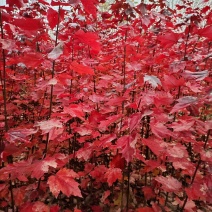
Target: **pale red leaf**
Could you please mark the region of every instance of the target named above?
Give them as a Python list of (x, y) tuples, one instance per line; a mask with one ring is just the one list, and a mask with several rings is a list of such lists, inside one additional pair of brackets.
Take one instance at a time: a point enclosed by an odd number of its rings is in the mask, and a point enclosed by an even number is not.
[(63, 49), (64, 43), (62, 42), (60, 43), (48, 54), (48, 58), (54, 60), (55, 60), (60, 57), (63, 53)]
[(158, 77), (151, 75), (145, 75), (144, 78), (144, 82), (147, 82), (151, 84), (153, 88), (155, 88), (159, 85), (161, 85), (161, 82), (159, 78), (158, 80)]
[(200, 81), (205, 79), (209, 74), (210, 73), (206, 70), (202, 71), (194, 72), (187, 70), (185, 70), (183, 74), (183, 76), (187, 79), (193, 79), (197, 81)]
[(173, 163), (173, 167), (176, 169), (182, 169), (184, 173), (188, 174), (188, 175), (192, 176), (195, 170), (195, 167), (193, 163), (188, 160), (184, 158), (182, 158), (180, 159), (174, 160)]
[(155, 180), (161, 184), (162, 184), (162, 189), (167, 192), (177, 192), (181, 189), (182, 185), (183, 184), (176, 179), (170, 176), (165, 177), (161, 176), (157, 176), (156, 178), (155, 176)]
[(79, 187), (79, 183), (78, 183), (73, 179), (79, 176), (78, 175), (78, 174), (74, 172), (75, 171), (69, 169), (63, 168), (57, 172), (55, 176), (50, 176), (47, 183), (49, 186), (50, 190), (56, 198), (57, 198), (60, 192), (60, 191), (66, 195), (66, 196), (70, 197), (71, 195), (75, 196), (82, 197), (81, 191), (80, 191)]
[(55, 119), (51, 119), (49, 120), (38, 122), (34, 125), (37, 127), (40, 127), (41, 131), (42, 129), (42, 134), (48, 133), (54, 128), (62, 128), (63, 126), (61, 122), (59, 120)]
[(4, 49), (11, 50), (11, 51), (15, 49), (16, 47), (16, 42), (14, 40), (8, 39), (1, 39), (0, 37), (0, 42), (2, 45), (2, 49)]
[(194, 105), (192, 104), (196, 103), (197, 99), (197, 97), (189, 96), (185, 96), (183, 97), (182, 97), (177, 100), (179, 102), (175, 105), (174, 105), (173, 109), (169, 112), (172, 113), (174, 113), (180, 110), (185, 108), (190, 105)]
[(176, 158), (188, 158), (188, 153), (186, 147), (179, 143), (175, 144), (169, 144), (168, 148), (166, 150), (167, 156), (170, 156)]
[(29, 136), (34, 134), (38, 131), (34, 129), (20, 128), (14, 128), (16, 129), (11, 129), (5, 134), (5, 138), (11, 143), (13, 143), (17, 141), (19, 142), (23, 142), (28, 143), (29, 141), (28, 135)]
[(174, 132), (187, 131), (191, 129), (195, 122), (194, 120), (179, 120), (178, 122), (174, 122), (168, 126), (171, 128), (173, 128)]

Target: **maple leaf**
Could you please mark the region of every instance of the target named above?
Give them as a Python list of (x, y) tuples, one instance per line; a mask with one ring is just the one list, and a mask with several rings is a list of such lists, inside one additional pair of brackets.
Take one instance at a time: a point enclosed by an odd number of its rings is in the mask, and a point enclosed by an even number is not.
[(43, 55), (37, 52), (38, 53), (36, 53), (30, 52), (32, 53), (27, 53), (22, 56), (20, 56), (17, 58), (10, 58), (8, 61), (8, 65), (11, 64), (9, 65), (16, 64), (25, 64), (23, 65), (28, 66), (33, 68), (37, 67), (42, 63), (43, 59)]
[(37, 31), (43, 27), (41, 23), (41, 20), (40, 19), (26, 18), (23, 18), (19, 19), (13, 19), (13, 20), (12, 24), (19, 27), (20, 28), (24, 30), (35, 31)]
[(47, 12), (47, 19), (49, 23), (49, 25), (51, 28), (52, 30), (58, 23), (58, 12), (54, 10), (51, 8), (49, 8)]
[(15, 205), (18, 206), (19, 206), (23, 204), (26, 192), (26, 186), (21, 186), (23, 187), (15, 188), (13, 190), (14, 194), (15, 198), (14, 197)]
[(174, 113), (180, 110), (185, 108), (190, 105), (192, 105), (197, 102), (197, 97), (189, 96), (185, 96), (183, 97), (182, 97), (177, 100), (178, 102), (172, 109), (170, 112), (170, 113)]
[(174, 131), (177, 132), (190, 130), (193, 125), (194, 125), (195, 121), (193, 120), (180, 120), (177, 122), (173, 122), (172, 124), (168, 125), (171, 129), (172, 127)]
[(77, 117), (83, 120), (84, 120), (84, 113), (82, 108), (81, 105), (77, 104), (79, 105), (75, 104), (70, 104), (68, 107), (64, 107), (64, 113), (71, 115), (73, 117)]
[(56, 198), (57, 198), (60, 192), (60, 191), (66, 195), (66, 196), (70, 197), (71, 195), (75, 196), (82, 197), (81, 191), (80, 190), (78, 186), (79, 186), (79, 183), (78, 183), (73, 179), (80, 176), (72, 170), (64, 168), (58, 171), (55, 176), (50, 176), (47, 183), (49, 186), (50, 190)]
[(70, 66), (70, 68), (77, 72), (78, 73), (82, 75), (88, 74), (90, 75), (94, 75), (94, 73), (95, 75), (94, 70), (87, 66), (80, 64), (75, 61), (73, 61)]
[(125, 99), (127, 98), (123, 97), (119, 96), (121, 97), (117, 97), (107, 100), (109, 101), (104, 104), (106, 105), (113, 106), (116, 105), (114, 106), (121, 105), (124, 100), (127, 100)]
[(93, 152), (93, 149), (92, 144), (86, 143), (85, 143), (83, 148), (81, 148), (77, 151), (76, 156), (78, 159), (84, 159), (85, 161), (89, 160)]
[(207, 70), (195, 72), (190, 71), (186, 70), (185, 70), (183, 74), (183, 76), (187, 79), (193, 79), (197, 81), (200, 81), (206, 78), (209, 74), (209, 72)]
[(108, 120), (104, 120), (100, 121), (99, 128), (98, 126), (99, 130), (104, 130), (102, 131), (106, 130), (109, 125), (119, 120), (122, 116), (123, 115), (119, 114), (117, 115), (110, 116), (106, 119)]
[(100, 140), (99, 147), (104, 148), (109, 147), (110, 146), (112, 141), (117, 138), (116, 134), (108, 134), (110, 135), (105, 135), (100, 138)]
[(32, 209), (31, 211), (34, 212), (39, 212), (37, 211), (42, 212), (49, 212), (49, 210), (50, 210), (48, 205), (46, 205), (42, 202), (41, 201), (37, 201), (33, 204)]
[(0, 42), (2, 45), (2, 49), (13, 50), (16, 48), (16, 42), (14, 40), (8, 39), (1, 39), (0, 37)]
[(123, 136), (117, 140), (117, 145), (116, 143), (117, 148), (121, 149), (122, 157), (124, 157), (127, 162), (128, 163), (132, 161), (134, 153), (135, 153), (135, 145), (136, 139), (133, 139), (133, 137), (129, 135), (124, 135), (126, 136)]
[(88, 0), (90, 1), (85, 0), (81, 0), (82, 3), (85, 10), (88, 14), (92, 14), (92, 15), (95, 19), (97, 16), (97, 10), (95, 5), (97, 2), (97, 0)]
[(144, 78), (144, 82), (148, 82), (153, 86), (151, 87), (155, 88), (159, 85), (161, 85), (161, 83), (160, 78), (159, 80), (156, 76), (150, 75), (145, 75)]
[(165, 48), (169, 48), (171, 47), (178, 42), (178, 41), (181, 37), (182, 35), (177, 33), (171, 32), (169, 33), (164, 34), (166, 35), (161, 35), (157, 37), (157, 40), (160, 41), (161, 45)]
[(186, 147), (179, 143), (175, 144), (170, 144), (166, 150), (167, 156), (170, 156), (176, 158), (186, 158), (188, 157), (188, 153)]
[(153, 188), (148, 186), (144, 186), (142, 189), (143, 193), (144, 193), (145, 199), (149, 200), (155, 197), (156, 196), (154, 192), (153, 193)]
[(163, 85), (169, 89), (181, 86), (185, 84), (185, 82), (184, 78), (181, 77), (180, 79), (176, 79), (173, 75), (166, 75), (165, 73), (164, 78)]
[(28, 143), (29, 141), (29, 139), (27, 137), (36, 133), (38, 131), (34, 129), (20, 128), (16, 128), (14, 129), (10, 129), (6, 134), (5, 132), (5, 137), (10, 143), (14, 143), (16, 141)]
[(45, 159), (33, 162), (32, 165), (32, 169), (31, 167), (32, 171), (31, 176), (37, 178), (35, 179), (39, 179), (45, 174), (43, 173), (48, 173), (49, 169), (49, 166), (55, 168), (57, 167), (57, 163), (55, 158), (46, 157)]
[(179, 158), (181, 159), (172, 160), (173, 164), (173, 167), (176, 169), (182, 169), (183, 171), (183, 173), (187, 174), (191, 176), (192, 176), (195, 170), (195, 168), (194, 164), (187, 159), (185, 158)]
[(118, 154), (114, 156), (110, 163), (110, 167), (115, 168), (119, 168), (123, 170), (125, 166), (125, 159), (121, 157), (123, 156), (120, 154)]
[(52, 119), (50, 120), (38, 122), (34, 125), (37, 127), (40, 127), (41, 131), (42, 129), (42, 134), (44, 134), (49, 133), (52, 129), (56, 127), (61, 128), (63, 127), (62, 123), (58, 120), (56, 119)]
[(150, 124), (152, 132), (153, 132), (153, 134), (159, 138), (170, 137), (168, 136), (173, 136), (172, 130), (171, 132), (168, 128), (167, 130), (167, 128), (163, 123), (155, 121), (154, 119)]
[(156, 211), (149, 207), (144, 207), (142, 208), (138, 208), (137, 207), (136, 212), (154, 212)]
[(19, 8), (23, 7), (24, 3), (23, 4), (23, 0), (6, 0), (6, 3), (10, 6), (8, 7), (13, 7), (15, 5)]
[(100, 165), (96, 167), (95, 166), (94, 170), (91, 171), (90, 174), (92, 178), (99, 182), (101, 182), (101, 183), (106, 181), (105, 176), (106, 171), (107, 173), (108, 168), (105, 167), (105, 165)]
[(150, 139), (152, 138), (144, 139), (143, 137), (142, 142), (143, 144), (149, 147), (152, 152), (157, 156), (159, 156), (163, 154), (165, 151), (166, 153), (166, 149), (168, 146), (168, 144), (161, 140), (157, 139)]
[(94, 53), (98, 54), (100, 50), (100, 44), (98, 40), (99, 40), (99, 38), (96, 33), (90, 32), (85, 32), (82, 30), (78, 30), (75, 34), (75, 38), (79, 40), (81, 42), (90, 46)]
[(27, 178), (30, 174), (31, 173), (30, 166), (32, 162), (32, 161), (31, 157), (29, 160), (25, 161), (21, 161), (11, 164), (10, 164), (5, 167), (1, 169), (0, 170), (0, 178), (1, 180), (5, 180), (9, 178), (10, 175), (10, 179), (15, 180), (16, 178), (21, 181), (27, 182), (28, 180)]
[(113, 186), (112, 185), (115, 181), (119, 179), (119, 180), (122, 179), (122, 170), (119, 168), (109, 168), (105, 174), (105, 179), (106, 177), (109, 186)]
[(162, 184), (162, 189), (167, 192), (177, 192), (181, 189), (182, 185), (181, 182), (180, 182), (176, 179), (170, 176), (165, 177), (161, 176), (157, 176), (156, 178), (155, 176), (155, 180), (161, 184)]
[(64, 44), (65, 43), (61, 42), (48, 54), (48, 58), (54, 60), (55, 60), (60, 57), (63, 53), (63, 48)]
[(212, 40), (212, 26), (208, 25), (210, 26), (206, 26), (205, 28), (201, 29), (199, 29), (197, 33), (198, 33), (198, 35), (208, 38), (210, 40)]

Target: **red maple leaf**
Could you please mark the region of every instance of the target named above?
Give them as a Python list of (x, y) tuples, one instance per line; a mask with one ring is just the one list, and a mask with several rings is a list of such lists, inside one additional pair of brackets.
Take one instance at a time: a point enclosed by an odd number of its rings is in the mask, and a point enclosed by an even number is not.
[(210, 40), (212, 40), (212, 26), (210, 25), (202, 29), (199, 29), (197, 33), (198, 33), (198, 35), (208, 38)]
[(122, 179), (122, 170), (119, 168), (109, 168), (105, 174), (105, 179), (106, 177), (109, 186), (113, 186), (112, 185), (116, 180), (121, 179)]
[(64, 19), (64, 10), (60, 9), (60, 13), (58, 15), (58, 12), (51, 8), (49, 8), (47, 12), (47, 19), (49, 23), (49, 25), (51, 28), (52, 29)]
[(57, 172), (55, 176), (50, 176), (47, 183), (49, 186), (50, 190), (56, 198), (57, 198), (60, 192), (60, 191), (69, 197), (72, 195), (80, 197), (82, 197), (81, 191), (80, 190), (78, 186), (79, 186), (79, 182), (78, 184), (74, 179), (74, 178), (78, 177), (78, 174), (74, 172), (75, 171), (69, 169), (63, 168)]
[(140, 113), (136, 113), (132, 115), (131, 115), (129, 124), (130, 132), (131, 132), (135, 129), (136, 129), (137, 126), (139, 126), (140, 121), (142, 117), (142, 114)]
[(54, 119), (50, 119), (52, 120), (49, 120), (38, 122), (35, 124), (35, 126), (40, 127), (41, 131), (42, 129), (42, 134), (44, 134), (48, 133), (55, 128), (61, 128), (63, 127), (62, 123), (58, 120)]
[(36, 161), (32, 163), (31, 169), (32, 171), (31, 176), (36, 178), (37, 179), (41, 178), (44, 174), (44, 173), (48, 173), (49, 169), (49, 167), (57, 168), (55, 167), (57, 167), (57, 163), (55, 158), (46, 157), (45, 159)]
[(73, 61), (70, 66), (70, 68), (77, 72), (78, 73), (82, 75), (89, 74), (89, 75), (93, 75), (95, 74), (93, 69), (89, 67), (78, 63), (79, 62)]
[(89, 45), (93, 51), (93, 53), (94, 53), (98, 54), (100, 50), (100, 47), (99, 38), (97, 34), (93, 32), (85, 32), (82, 30), (78, 30), (75, 34), (75, 38), (78, 40), (82, 43)]
[[(23, 0), (6, 0), (6, 3), (11, 7), (13, 7), (15, 5), (20, 8), (24, 5)], [(26, 3), (26, 2), (25, 1), (25, 3)]]
[(17, 141), (19, 142), (23, 142), (28, 143), (29, 141), (29, 139), (27, 137), (36, 133), (38, 131), (34, 129), (20, 128), (14, 128), (16, 129), (11, 129), (5, 134), (5, 138), (11, 143), (13, 143)]
[(126, 136), (123, 136), (117, 140), (117, 148), (121, 149), (122, 157), (124, 157), (127, 162), (128, 163), (132, 161), (134, 153), (135, 153), (135, 143), (133, 137), (129, 135), (124, 135)]
[(35, 31), (36, 31), (42, 28), (43, 27), (40, 19), (26, 18), (22, 18), (20, 19), (14, 19), (12, 23), (14, 25), (24, 30)]
[(90, 1), (86, 0), (81, 0), (82, 3), (85, 10), (88, 14), (92, 14), (92, 15), (95, 19), (97, 16), (97, 10), (95, 5), (97, 4), (97, 0), (88, 0)]
[(177, 192), (181, 189), (182, 185), (181, 182), (180, 182), (176, 179), (170, 176), (165, 177), (161, 176), (157, 176), (156, 178), (155, 176), (155, 180), (161, 184), (162, 184), (163, 191), (164, 189), (167, 192)]
[(170, 112), (170, 113), (174, 113), (178, 111), (187, 107), (187, 106), (195, 104), (197, 101), (197, 97), (189, 96), (185, 96), (183, 97), (182, 97), (177, 100), (178, 102), (172, 109)]
[(171, 47), (178, 42), (178, 41), (181, 37), (182, 35), (178, 33), (171, 32), (169, 33), (164, 34), (166, 35), (161, 35), (157, 37), (157, 40), (160, 41), (161, 45), (165, 48), (169, 48)]

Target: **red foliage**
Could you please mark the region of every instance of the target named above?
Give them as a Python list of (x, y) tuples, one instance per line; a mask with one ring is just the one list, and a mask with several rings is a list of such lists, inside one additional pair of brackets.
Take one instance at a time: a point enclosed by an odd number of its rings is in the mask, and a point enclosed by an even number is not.
[(182, 0), (184, 4), (171, 8), (166, 1), (159, 0), (157, 5), (150, 1), (149, 5), (142, 3), (136, 6), (132, 1), (124, 1), (118, 0), (111, 4), (103, 0), (57, 0), (47, 1), (7, 0), (7, 5), (0, 7), (0, 124), (0, 211), (48, 211), (52, 212), (65, 211), (200, 211), (210, 211), (211, 193), (212, 142), (211, 138), (212, 122), (211, 97), (212, 27), (211, 6), (204, 0), (202, 8), (193, 8), (191, 2)]

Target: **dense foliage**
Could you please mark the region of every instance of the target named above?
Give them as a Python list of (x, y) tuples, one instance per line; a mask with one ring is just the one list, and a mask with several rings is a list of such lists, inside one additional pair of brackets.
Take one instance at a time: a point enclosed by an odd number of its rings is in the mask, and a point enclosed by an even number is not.
[(106, 5), (104, 0), (35, 1), (21, 0), (7, 0), (7, 5), (0, 7), (1, 48), (0, 73), (1, 94), (0, 99), (0, 136), (0, 209), (4, 211), (39, 212), (73, 211), (77, 212), (124, 211), (149, 212), (172, 211), (210, 211), (212, 202), (212, 141), (210, 135), (212, 127), (211, 115), (212, 85), (212, 18), (211, 7), (207, 6), (208, 0), (204, 1), (202, 8), (193, 8), (188, 0), (170, 10), (162, 0), (134, 6), (123, 0), (118, 0)]

